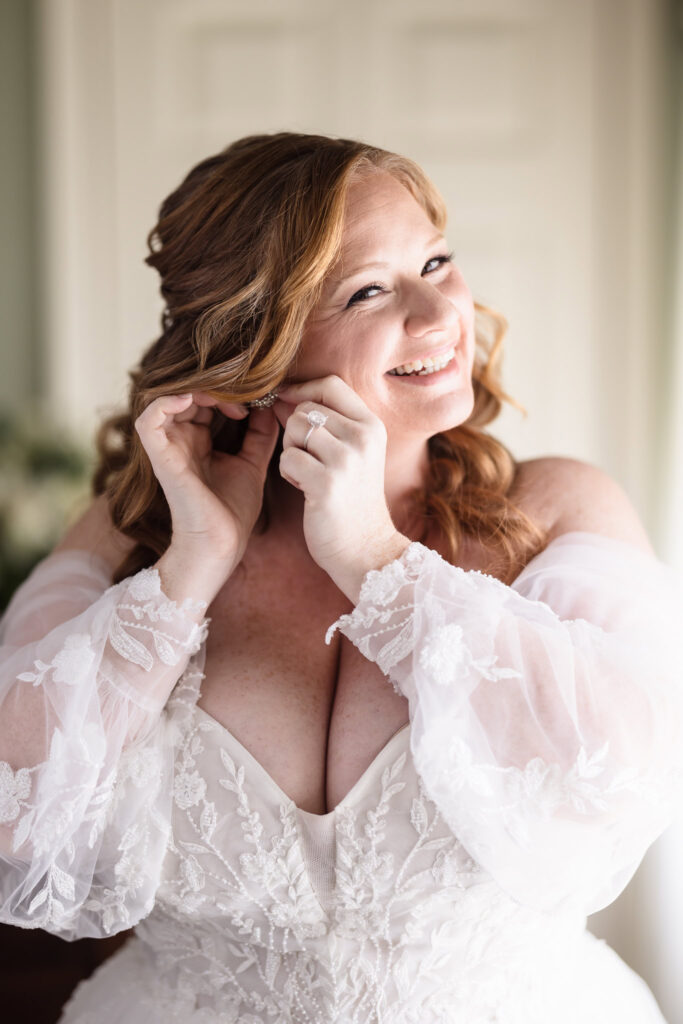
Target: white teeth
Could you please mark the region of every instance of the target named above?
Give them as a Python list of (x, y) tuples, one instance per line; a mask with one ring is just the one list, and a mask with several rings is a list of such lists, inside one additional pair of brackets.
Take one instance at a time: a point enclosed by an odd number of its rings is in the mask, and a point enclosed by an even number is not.
[(442, 369), (451, 362), (455, 355), (454, 348), (453, 348), (439, 357), (426, 357), (425, 360), (417, 360), (405, 363), (389, 371), (390, 374), (399, 375), (415, 374), (418, 375), (427, 375), (431, 373), (437, 372)]

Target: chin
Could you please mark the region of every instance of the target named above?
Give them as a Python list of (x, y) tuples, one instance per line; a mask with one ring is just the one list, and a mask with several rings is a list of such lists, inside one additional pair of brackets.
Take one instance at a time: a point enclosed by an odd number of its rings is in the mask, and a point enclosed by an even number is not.
[(393, 424), (395, 434), (409, 434), (413, 436), (417, 435), (426, 439), (437, 434), (454, 428), (461, 425), (469, 419), (474, 407), (474, 394), (472, 389), (449, 396), (441, 396), (430, 403), (421, 404), (421, 408), (414, 410), (416, 414), (414, 420), (408, 413), (408, 409), (401, 410), (404, 414), (397, 423)]

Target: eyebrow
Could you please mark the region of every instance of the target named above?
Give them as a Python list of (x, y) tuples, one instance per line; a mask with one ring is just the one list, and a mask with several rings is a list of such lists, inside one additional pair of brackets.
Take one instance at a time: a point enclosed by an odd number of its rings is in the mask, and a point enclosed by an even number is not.
[[(390, 264), (382, 261), (373, 261), (368, 263), (357, 266), (342, 277), (330, 277), (329, 280), (334, 286), (331, 294), (335, 294), (344, 283), (351, 278), (364, 271), (373, 268), (380, 268), (385, 269), (389, 268)], [(426, 244), (425, 248), (429, 248), (444, 237), (442, 232), (439, 232)]]

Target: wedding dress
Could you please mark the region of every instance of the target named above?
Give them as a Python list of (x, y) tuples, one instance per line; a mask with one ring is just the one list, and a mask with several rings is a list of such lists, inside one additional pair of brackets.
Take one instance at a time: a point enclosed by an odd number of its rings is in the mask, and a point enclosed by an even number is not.
[(146, 569), (110, 588), (105, 563), (84, 551), (51, 554), (17, 592), (4, 619), (0, 668), (0, 920), (22, 927), (41, 927), (67, 938), (108, 935), (136, 925), (134, 936), (75, 991), (60, 1017), (62, 1024), (432, 1024), (662, 1024), (663, 1017), (646, 985), (609, 947), (586, 931), (586, 915), (607, 906), (625, 888), (648, 847), (673, 819), (683, 787), (683, 594), (678, 574), (633, 546), (594, 534), (575, 531), (554, 539), (510, 585), (451, 565), (417, 542), (401, 558), (366, 576), (356, 609), (333, 625), (378, 664), (409, 702), (410, 724), (396, 732), (338, 806), (323, 816), (300, 810), (232, 734), (198, 706), (206, 632), (205, 607), (166, 599), (156, 569)]

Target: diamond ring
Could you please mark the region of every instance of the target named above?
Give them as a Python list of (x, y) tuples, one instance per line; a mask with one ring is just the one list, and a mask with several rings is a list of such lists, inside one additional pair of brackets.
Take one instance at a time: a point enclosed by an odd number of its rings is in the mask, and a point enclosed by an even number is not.
[(310, 425), (303, 442), (303, 450), (308, 451), (307, 446), (311, 435), (316, 428), (324, 425), (329, 417), (325, 414), (316, 409), (309, 411), (306, 415), (306, 419)]

